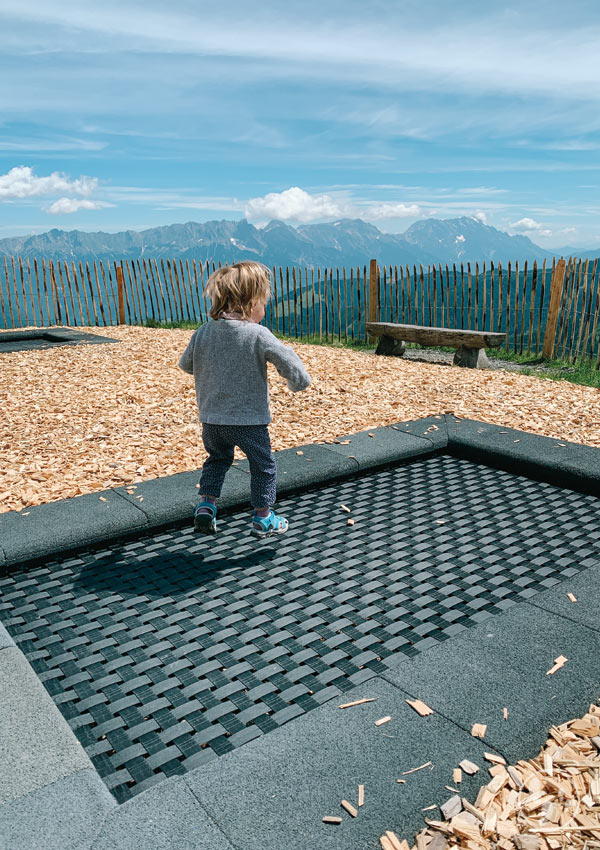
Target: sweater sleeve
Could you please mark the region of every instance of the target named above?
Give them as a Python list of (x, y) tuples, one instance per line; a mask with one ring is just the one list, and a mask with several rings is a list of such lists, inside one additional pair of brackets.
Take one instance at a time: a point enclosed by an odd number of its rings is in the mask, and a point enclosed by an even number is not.
[(306, 371), (302, 362), (292, 348), (281, 343), (267, 328), (265, 332), (261, 333), (260, 342), (263, 355), (266, 361), (273, 363), (279, 374), (287, 380), (288, 388), (293, 392), (298, 392), (307, 388), (312, 380)]
[(192, 336), (188, 345), (182, 355), (177, 366), (186, 373), (193, 374), (193, 359), (194, 349), (197, 331), (195, 331)]

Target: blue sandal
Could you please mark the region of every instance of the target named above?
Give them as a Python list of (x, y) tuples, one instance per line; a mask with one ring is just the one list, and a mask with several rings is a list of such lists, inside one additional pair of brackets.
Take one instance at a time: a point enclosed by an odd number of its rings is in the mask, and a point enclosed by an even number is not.
[(251, 535), (257, 538), (262, 539), (270, 536), (274, 534), (284, 534), (288, 529), (288, 523), (285, 518), (277, 515), (271, 510), (267, 517), (261, 517), (254, 513), (252, 520), (252, 524)]
[[(194, 529), (196, 532), (215, 535), (217, 533), (216, 516), (217, 510), (216, 505), (208, 501), (201, 501), (194, 510)], [(210, 513), (205, 513), (206, 509), (210, 509)]]

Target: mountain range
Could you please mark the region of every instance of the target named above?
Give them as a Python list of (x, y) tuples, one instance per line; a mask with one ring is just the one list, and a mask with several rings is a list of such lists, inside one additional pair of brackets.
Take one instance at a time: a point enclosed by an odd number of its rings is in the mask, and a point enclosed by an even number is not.
[[(560, 254), (543, 249), (524, 236), (512, 236), (471, 217), (442, 220), (431, 218), (415, 222), (402, 234), (385, 233), (360, 219), (343, 219), (328, 223), (291, 226), (276, 219), (259, 229), (244, 219), (174, 224), (137, 231), (129, 230), (115, 233), (53, 230), (40, 234), (0, 239), (0, 255), (42, 259), (88, 261), (102, 259), (108, 262), (144, 258), (175, 258), (226, 263), (253, 258), (270, 266), (286, 265), (344, 267), (362, 266), (375, 257), (381, 265), (409, 265), (493, 261), (498, 263), (550, 260)], [(574, 255), (592, 258), (600, 255), (599, 250), (586, 252), (573, 251)]]

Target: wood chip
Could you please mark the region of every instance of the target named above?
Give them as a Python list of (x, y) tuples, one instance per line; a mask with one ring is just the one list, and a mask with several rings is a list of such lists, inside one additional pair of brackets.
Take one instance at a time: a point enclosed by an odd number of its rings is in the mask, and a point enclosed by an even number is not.
[(353, 526), (355, 523), (354, 519), (350, 518), (348, 518), (347, 523), (348, 526)]
[(346, 800), (342, 800), (340, 805), (353, 817), (356, 818), (358, 814), (358, 812), (356, 808)]
[(513, 843), (518, 850), (537, 850), (541, 847), (540, 840), (537, 836), (531, 835), (518, 835), (513, 837)]
[(572, 603), (578, 602), (575, 596), (572, 592), (568, 592), (570, 593), (567, 593), (567, 596)]
[(462, 772), (460, 768), (454, 768), (453, 771), (453, 782), (456, 784), (460, 784), (462, 780)]
[(485, 752), (484, 751), (483, 755), (485, 759), (493, 763), (501, 765), (506, 765), (506, 760), (501, 756), (493, 753)]
[(413, 773), (424, 769), (428, 767), (433, 767), (433, 763), (430, 761), (427, 762), (415, 768), (405, 771), (402, 772), (402, 776), (408, 775)]
[(409, 846), (406, 840), (401, 841), (393, 831), (389, 830), (384, 834), (388, 839), (393, 850), (410, 850)]
[(461, 814), (454, 816), (451, 821), (451, 827), (454, 834), (460, 838), (464, 838), (478, 842), (480, 835), (480, 829), (477, 823), (470, 819), (468, 819), (465, 813), (461, 813)]
[(385, 716), (375, 721), (375, 726), (380, 726), (389, 722), (393, 718), (390, 716)]
[(461, 798), (459, 794), (455, 794), (439, 807), (446, 820), (449, 820), (455, 815), (461, 812), (463, 808)]
[(296, 450), (296, 455), (302, 456), (304, 454), (302, 450), (298, 450), (297, 452)]
[(360, 784), (358, 786), (358, 804), (357, 802), (358, 807), (362, 807), (364, 804), (364, 785)]
[(376, 698), (362, 698), (351, 702), (339, 705), (338, 708), (343, 709), (360, 705), (372, 702), (376, 700)]
[(499, 774), (504, 775), (506, 772), (504, 765), (494, 765), (488, 769), (490, 776), (494, 777)]
[(556, 657), (553, 667), (547, 671), (546, 675), (552, 675), (564, 666), (568, 659), (565, 656), (561, 655), (557, 659)]
[(341, 817), (333, 816), (325, 816), (321, 819), (323, 823), (332, 824), (338, 825), (342, 823), (342, 819)]
[(383, 850), (395, 850), (393, 845), (387, 835), (382, 835), (379, 840), (380, 840), (380, 845)]
[(406, 698), (406, 702), (421, 716), (425, 716), (433, 714), (433, 710), (422, 701), (418, 699), (411, 700)]
[(341, 510), (346, 511), (344, 512), (351, 513), (350, 508), (342, 504), (340, 506)]
[[(436, 832), (427, 847), (427, 850), (446, 850), (447, 846), (447, 841), (443, 834)], [(411, 849), (407, 847), (407, 850)]]
[(487, 725), (483, 724), (475, 723), (477, 724), (473, 724), (471, 731), (471, 735), (475, 737), (484, 738), (487, 730)]
[(466, 774), (473, 775), (479, 771), (479, 767), (471, 761), (465, 759), (460, 762), (460, 767)]

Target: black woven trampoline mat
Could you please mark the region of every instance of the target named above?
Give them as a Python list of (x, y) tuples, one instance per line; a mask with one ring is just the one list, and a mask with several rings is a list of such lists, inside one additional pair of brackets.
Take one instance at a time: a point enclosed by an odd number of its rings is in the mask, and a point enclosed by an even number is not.
[(404, 655), (412, 655), (600, 560), (600, 500), (442, 454), (282, 500), (278, 508), (290, 519), (290, 531), (275, 542), (255, 542), (249, 535), (249, 512), (219, 518), (219, 536), (212, 541), (180, 528), (0, 577), (0, 617), (37, 672), (117, 800), (123, 801), (168, 776), (182, 773), (271, 730), (380, 673)]

